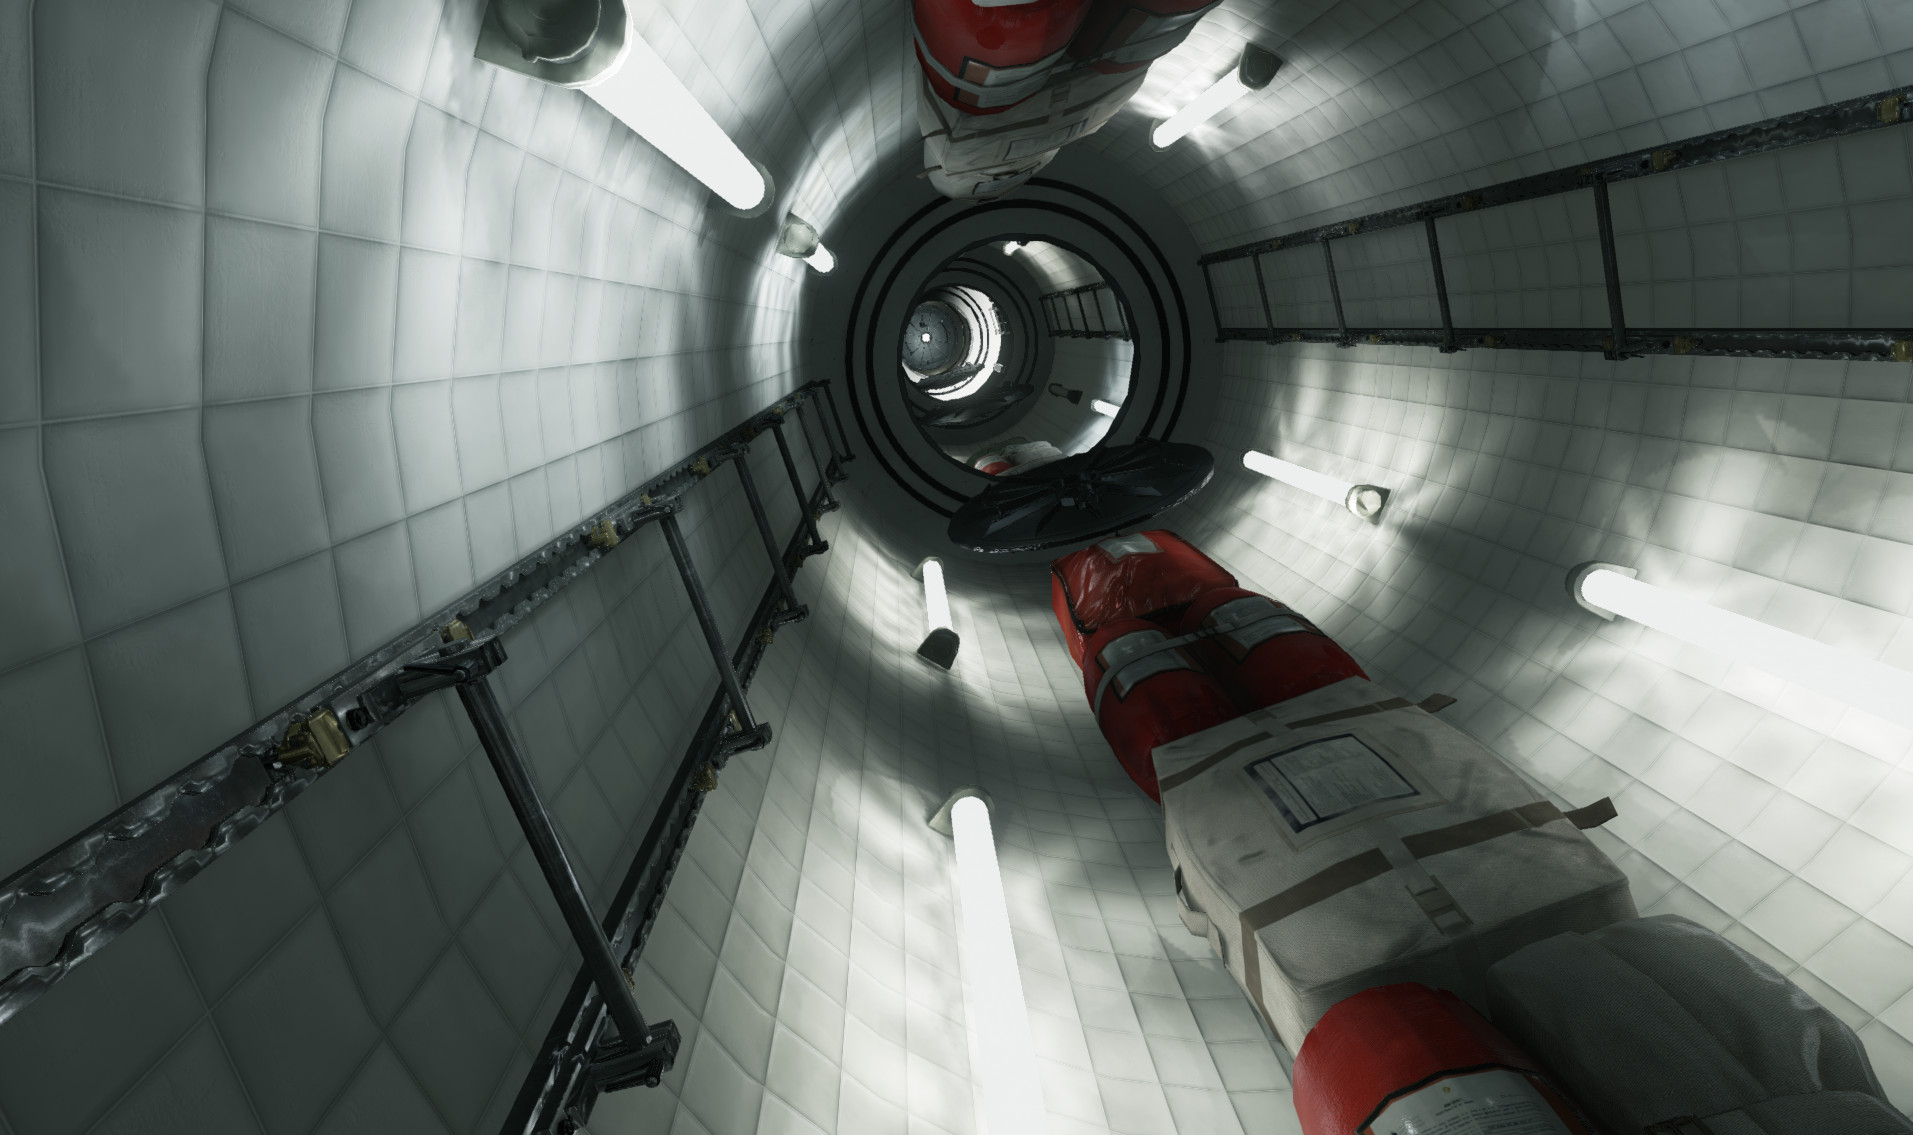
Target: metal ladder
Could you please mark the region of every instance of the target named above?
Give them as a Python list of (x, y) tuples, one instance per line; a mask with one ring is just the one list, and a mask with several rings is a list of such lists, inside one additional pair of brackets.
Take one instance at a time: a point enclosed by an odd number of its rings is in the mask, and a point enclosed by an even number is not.
[[(1490, 186), (1220, 250), (1199, 258), (1219, 341), (1308, 342), (1348, 347), (1357, 343), (1434, 347), (1445, 353), (1474, 348), (1598, 352), (1614, 360), (1657, 354), (1913, 362), (1913, 328), (1630, 328), (1625, 321), (1608, 192), (1609, 184), (1842, 137), (1913, 120), (1913, 87), (1905, 87)], [(1595, 328), (1454, 327), (1435, 224), (1439, 218), (1592, 188), (1608, 312), (1608, 326)], [(1409, 225), (1422, 225), (1441, 323), (1439, 327), (1349, 327), (1337, 276), (1333, 242), (1360, 234)], [(1273, 316), (1261, 257), (1268, 253), (1320, 243), (1336, 323), (1334, 327), (1277, 327)], [(1264, 327), (1224, 327), (1213, 274), (1216, 265), (1243, 260), (1251, 261)]]
[[(767, 745), (772, 726), (755, 718), (746, 698), (749, 685), (777, 627), (807, 617), (791, 582), (807, 557), (827, 551), (816, 521), (838, 505), (829, 488), (853, 457), (829, 385), (814, 381), (784, 397), (640, 488), (621, 498), (275, 713), (261, 720), (0, 884), (0, 1026), (105, 947), (421, 699), (440, 690), (455, 689), (585, 963), (519, 1097), (507, 1130), (568, 1133), (583, 1123), (600, 1092), (656, 1083), (673, 1065), (681, 1036), (672, 1021), (648, 1021), (632, 993), (629, 968), (646, 941), (703, 800), (731, 755)], [(501, 637), (646, 524), (659, 525), (720, 682), (608, 916), (601, 922), (591, 910), (490, 683), (490, 675), (507, 661)], [(728, 649), (678, 524), (685, 495), (725, 464), (733, 464), (773, 571), (738, 649)], [(779, 545), (747, 461), (752, 441), (770, 432), (802, 513), (798, 530)], [(815, 464), (816, 488), (806, 491), (783, 429), (793, 414)], [(831, 413), (818, 413), (816, 442), (805, 409), (818, 409), (820, 394)]]

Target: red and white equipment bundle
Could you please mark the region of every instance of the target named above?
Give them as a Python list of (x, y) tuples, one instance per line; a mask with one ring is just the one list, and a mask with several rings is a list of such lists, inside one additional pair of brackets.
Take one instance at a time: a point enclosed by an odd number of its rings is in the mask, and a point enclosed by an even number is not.
[(1294, 1102), (1304, 1135), (1398, 1135), (1430, 1133), (1520, 1135), (1593, 1135), (1577, 1110), (1541, 1070), (1540, 1065), (1478, 1013), (1454, 995), (1415, 983), (1370, 988), (1338, 1003), (1311, 1029), (1293, 1065)]
[(994, 198), (1024, 183), (1068, 142), (1101, 128), (1142, 85), (1149, 63), (1181, 42), (1215, 0), (913, 0), (913, 32), (922, 77), (918, 91), (918, 117), (927, 176), (938, 192), (955, 199)]
[(1105, 540), (1052, 563), (1052, 604), (1072, 658), (1084, 671), (1085, 692), (1103, 734), (1131, 778), (1153, 799), (1160, 799), (1150, 753), (1157, 747), (1258, 709), (1364, 672), (1343, 650), (1305, 618), (1283, 604), (1236, 586), (1236, 579), (1199, 550), (1168, 531), (1156, 530)]
[(1480, 743), (1434, 716), (1447, 698), (1413, 704), (1362, 678), (1349, 678), (1156, 748), (1153, 753), (1180, 910), (1189, 931), (1205, 937), (1291, 1052), (1329, 1006), (1368, 987), (1412, 981), (1456, 991), (1480, 1005), (1487, 967), (1522, 947), (1566, 931), (1590, 931), (1636, 915), (1626, 876), (1580, 831), (1614, 816), (1607, 800), (1564, 814)]

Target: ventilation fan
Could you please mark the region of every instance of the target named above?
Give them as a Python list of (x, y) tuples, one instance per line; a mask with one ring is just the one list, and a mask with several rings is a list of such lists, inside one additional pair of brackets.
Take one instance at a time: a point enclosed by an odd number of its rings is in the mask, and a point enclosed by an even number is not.
[(956, 511), (946, 532), (957, 546), (987, 554), (1032, 551), (1074, 544), (1137, 527), (1143, 521), (1185, 501), (1210, 481), (1215, 463), (1210, 452), (1196, 445), (1145, 440), (1123, 446), (1099, 447), (1082, 454), (1044, 464), (1023, 475), (1008, 472)]

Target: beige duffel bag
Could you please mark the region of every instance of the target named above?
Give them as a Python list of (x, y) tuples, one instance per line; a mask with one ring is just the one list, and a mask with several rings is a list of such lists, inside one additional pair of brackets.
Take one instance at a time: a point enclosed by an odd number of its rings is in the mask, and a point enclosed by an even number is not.
[(1607, 800), (1564, 814), (1479, 743), (1432, 715), (1452, 700), (1437, 696), (1417, 706), (1364, 679), (1349, 679), (1154, 749), (1170, 853), (1185, 925), (1208, 940), (1292, 1054), (1321, 1014), (1345, 997), (1372, 986), (1411, 981), (1451, 990), (1484, 1010), (1483, 979), (1488, 965), (1524, 946), (1565, 931), (1589, 931), (1636, 914), (1626, 877), (1580, 832), (1615, 815)]

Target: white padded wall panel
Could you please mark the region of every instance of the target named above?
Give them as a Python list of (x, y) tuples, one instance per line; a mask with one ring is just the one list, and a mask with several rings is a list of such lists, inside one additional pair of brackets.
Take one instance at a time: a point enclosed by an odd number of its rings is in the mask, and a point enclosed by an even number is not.
[[(9, 872), (684, 455), (796, 384), (789, 341), (805, 268), (770, 252), (771, 227), (710, 212), (702, 189), (586, 99), (476, 64), (477, 0), (33, 5), (9, 0), (0, 19), (0, 523), (10, 535), (0, 559), (0, 699), (19, 730), (0, 767), (0, 872)], [(0, 1032), (0, 1127), (13, 1132), (143, 1129), (236, 1132), (494, 1131), (575, 969), (575, 953), (458, 708), (441, 698), (415, 711), (200, 879), (177, 909), (153, 917)], [(591, 897), (603, 908), (642, 836), (664, 775), (716, 685), (708, 654), (655, 532), (638, 537), (509, 636), (500, 693)], [(770, 574), (730, 472), (698, 490), (683, 524), (721, 622), (734, 637)], [(763, 59), (676, 50), (693, 84), (721, 92)], [(798, 510), (767, 438), (754, 458), (775, 527), (788, 534)], [(800, 131), (783, 130), (779, 177), (819, 164)], [(763, 100), (725, 113), (749, 137)], [(753, 25), (740, 3), (725, 26)], [(792, 434), (807, 479), (808, 443)]]
[[(1557, 5), (1534, 0), (1490, 0), (1458, 6), (1430, 0), (1264, 4), (1227, 0), (1176, 50), (1159, 62), (1121, 120), (1079, 144), (1103, 148), (1164, 192), (1206, 247), (1217, 247), (1733, 126), (1913, 82), (1913, 19), (1897, 0), (1819, 0), (1750, 4), (1721, 0), (1618, 0), (1614, 3)], [(1152, 151), (1146, 123), (1186, 103), (1235, 62), (1248, 38), (1274, 49), (1285, 65), (1265, 92), (1245, 98), (1167, 152)]]

